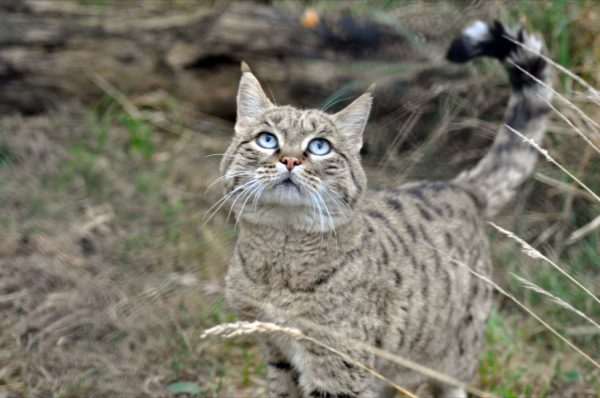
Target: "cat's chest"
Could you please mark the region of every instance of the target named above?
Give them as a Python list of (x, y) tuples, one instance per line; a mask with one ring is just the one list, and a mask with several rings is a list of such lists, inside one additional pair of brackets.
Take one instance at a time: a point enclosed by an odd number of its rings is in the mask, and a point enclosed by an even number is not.
[(262, 248), (247, 247), (241, 246), (237, 248), (241, 264), (247, 277), (257, 285), (267, 286), (271, 291), (286, 290), (294, 292), (309, 292), (315, 289), (314, 282), (328, 274), (339, 262), (331, 252), (324, 247), (318, 249), (304, 247), (290, 244), (279, 248), (270, 248), (273, 250), (266, 250)]
[(301, 265), (305, 258), (301, 258), (287, 254), (279, 255), (265, 255), (259, 252), (254, 253), (240, 249), (235, 250), (239, 253), (230, 266), (227, 284), (228, 300), (243, 313), (253, 319), (283, 324), (288, 322), (290, 318), (303, 317), (315, 311), (314, 302), (318, 302), (318, 298), (315, 294), (315, 289), (311, 287), (311, 283), (315, 278), (306, 265)]
[(333, 235), (286, 233), (265, 228), (247, 228), (240, 231), (228, 273), (227, 281), (228, 301), (241, 313), (247, 314), (250, 318), (267, 320), (275, 322), (279, 321), (277, 311), (281, 310), (287, 314), (305, 317), (310, 314), (323, 314), (331, 310), (330, 306), (341, 307), (339, 302), (351, 291), (352, 284), (360, 279), (361, 257), (359, 248), (352, 235)]
[(234, 306), (254, 319), (259, 319), (279, 323), (284, 321), (282, 317), (305, 317), (311, 314), (320, 314), (327, 310), (323, 305), (333, 302), (332, 298), (340, 298), (338, 290), (348, 283), (339, 278), (351, 278), (347, 271), (357, 268), (352, 266), (356, 259), (325, 248), (319, 250), (290, 245), (285, 246), (282, 250), (265, 250), (237, 243), (227, 281), (229, 300)]

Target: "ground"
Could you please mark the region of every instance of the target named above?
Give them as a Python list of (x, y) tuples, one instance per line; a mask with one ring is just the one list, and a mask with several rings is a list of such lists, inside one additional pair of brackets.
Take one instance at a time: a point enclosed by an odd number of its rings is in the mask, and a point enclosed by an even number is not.
[[(198, 124), (186, 111), (189, 104), (169, 104), (155, 108), (139, 102), (143, 117), (131, 116), (116, 102), (105, 96), (94, 104), (64, 103), (49, 113), (34, 116), (6, 115), (0, 116), (0, 389), (0, 397), (41, 396), (86, 397), (198, 395), (204, 397), (252, 397), (264, 395), (264, 361), (251, 338), (201, 340), (200, 335), (207, 327), (236, 319), (223, 304), (224, 275), (236, 232), (224, 209), (206, 223), (206, 212), (221, 195), (220, 186), (208, 186), (219, 176), (218, 165), (233, 128), (230, 122), (207, 118)], [(474, 386), (504, 396), (600, 396), (600, 372), (508, 299), (498, 294)], [(553, 165), (541, 160), (536, 175), (524, 186), (517, 199), (496, 221), (520, 235), (553, 259), (594, 292), (600, 291), (600, 233), (596, 230), (571, 244), (566, 238), (599, 214), (600, 204)], [(526, 289), (510, 275), (514, 272), (552, 292), (595, 319), (600, 319), (600, 305), (545, 263), (525, 256), (515, 242), (489, 229), (495, 267), (493, 278), (594, 359), (600, 357), (600, 332), (577, 315)], [(481, 154), (480, 150), (456, 153), (451, 125), (433, 139), (410, 146), (401, 153), (381, 153), (375, 137), (365, 160), (373, 186), (392, 179), (447, 177)], [(561, 118), (554, 114), (545, 145), (553, 156), (582, 179), (594, 192), (600, 192), (599, 155), (583, 142)], [(586, 52), (567, 50), (552, 21), (535, 22), (548, 25), (550, 41), (568, 67), (584, 68)], [(599, 109), (592, 101), (578, 100), (577, 105), (595, 118)], [(577, 100), (572, 80), (562, 77), (560, 90)], [(576, 112), (564, 106), (560, 108), (581, 127), (587, 127)], [(489, 123), (498, 123), (497, 115), (489, 115)], [(492, 70), (491, 81), (503, 82)], [(593, 9), (582, 7), (580, 13), (592, 13)], [(582, 69), (583, 76), (594, 78)]]

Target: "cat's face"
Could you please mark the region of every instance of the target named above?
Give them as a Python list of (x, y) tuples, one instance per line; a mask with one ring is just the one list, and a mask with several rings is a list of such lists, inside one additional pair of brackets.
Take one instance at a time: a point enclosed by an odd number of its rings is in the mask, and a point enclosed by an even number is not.
[(270, 102), (252, 73), (246, 69), (241, 79), (237, 100), (238, 114), (234, 137), (221, 164), (227, 194), (231, 195), (229, 200), (237, 217), (256, 223), (295, 228), (299, 230), (325, 232), (348, 221), (351, 212), (366, 188), (366, 179), (360, 163), (359, 151), (362, 144), (362, 135), (369, 113), (372, 100), (370, 92), (365, 93), (345, 109), (332, 116), (319, 110), (301, 110), (288, 106), (275, 106)]

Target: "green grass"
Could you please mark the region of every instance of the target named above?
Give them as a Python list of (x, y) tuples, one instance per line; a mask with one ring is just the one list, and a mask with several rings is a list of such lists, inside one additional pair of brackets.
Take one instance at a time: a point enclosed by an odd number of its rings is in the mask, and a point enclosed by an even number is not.
[[(204, 212), (214, 198), (204, 199), (200, 191), (193, 197), (175, 194), (176, 190), (204, 177), (203, 163), (189, 163), (193, 172), (183, 175), (173, 160), (156, 162), (154, 154), (172, 150), (175, 137), (167, 137), (144, 120), (124, 113), (114, 102), (105, 98), (84, 117), (85, 132), (60, 143), (65, 150), (56, 171), (36, 170), (27, 181), (38, 191), (18, 191), (23, 181), (6, 178), (26, 161), (17, 156), (3, 125), (0, 144), (0, 201), (14, 194), (24, 206), (16, 218), (0, 212), (0, 231), (9, 231), (22, 226), (19, 232), (53, 237), (75, 228), (81, 215), (78, 206), (109, 205), (114, 210), (116, 227), (107, 234), (125, 231), (111, 246), (104, 265), (131, 278), (143, 280), (154, 274), (189, 273), (198, 276), (201, 284), (222, 284), (227, 260), (236, 232), (231, 224), (223, 226), (223, 217), (202, 228)], [(191, 292), (182, 290), (153, 305), (173, 316), (141, 334), (146, 338), (142, 359), (136, 364), (147, 374), (162, 374), (164, 385), (187, 390), (201, 397), (216, 397), (253, 387), (255, 378), (264, 379), (265, 364), (258, 349), (251, 340), (221, 341), (201, 341), (200, 332), (210, 326), (235, 320), (235, 316), (226, 310), (222, 294), (204, 293), (199, 287)], [(486, 346), (480, 357), (478, 381), (480, 387), (505, 397), (547, 397), (571, 389), (600, 393), (598, 377), (583, 359), (545, 330), (535, 320), (500, 298), (487, 328)], [(583, 292), (547, 265), (527, 258), (515, 244), (492, 232), (491, 243), (498, 281), (561, 332), (586, 323), (570, 312), (525, 289), (508, 274), (515, 272), (574, 305), (596, 320), (600, 318), (600, 308)], [(584, 58), (586, 47), (573, 45), (577, 17), (595, 3), (560, 0), (541, 4), (532, 0), (519, 0), (510, 12), (513, 21), (525, 19), (526, 24), (541, 30), (555, 59), (563, 66), (576, 69)], [(539, 247), (543, 252), (553, 256), (575, 277), (594, 291), (598, 291), (600, 270), (600, 231), (595, 231), (571, 247), (562, 247), (558, 236)], [(524, 212), (559, 212), (568, 197), (565, 193), (550, 196), (549, 189), (540, 183), (530, 183), (531, 195), (524, 197)], [(570, 170), (577, 170), (582, 148), (578, 139), (550, 132), (546, 144)], [(571, 212), (562, 223), (566, 235), (600, 214), (600, 204), (576, 197)], [(60, 389), (56, 396), (67, 397), (92, 396), (101, 386), (95, 383), (103, 374), (85, 372)], [(514, 230), (530, 242), (553, 223), (521, 220), (519, 214), (514, 219)], [(376, 4), (359, 3), (353, 11), (358, 15), (370, 13), (376, 8), (388, 13), (406, 4), (401, 0), (382, 0)], [(594, 156), (581, 173), (584, 181), (596, 192), (600, 192), (600, 160)], [(568, 336), (587, 353), (596, 358), (600, 355), (600, 335)], [(364, 63), (349, 68), (371, 68), (379, 73), (401, 73), (412, 66)], [(202, 154), (202, 131), (190, 142), (196, 147), (187, 148), (171, 157)], [(121, 282), (126, 296), (134, 302), (141, 289), (131, 281)], [(435, 98), (439, 115), (445, 104), (466, 107), (454, 97)], [(569, 178), (550, 166), (542, 165), (541, 172), (565, 183)], [(436, 153), (425, 153), (419, 172), (426, 173), (435, 161)], [(106, 339), (116, 347), (128, 338), (127, 333), (119, 330)], [(323, 101), (323, 107), (344, 97), (349, 90), (342, 88)], [(340, 7), (340, 3), (317, 4), (324, 11)], [(93, 351), (98, 343), (91, 334), (86, 350)], [(30, 393), (25, 375), (21, 385), (24, 396)], [(484, 64), (477, 73), (497, 73)], [(563, 89), (572, 87), (572, 81), (562, 76)], [(399, 171), (387, 165), (390, 176)]]

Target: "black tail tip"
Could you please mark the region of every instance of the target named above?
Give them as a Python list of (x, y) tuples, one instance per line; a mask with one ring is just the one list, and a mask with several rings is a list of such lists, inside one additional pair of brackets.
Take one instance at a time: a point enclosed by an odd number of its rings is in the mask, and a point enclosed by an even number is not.
[(446, 59), (452, 62), (459, 63), (465, 63), (478, 56), (490, 56), (498, 59), (502, 61), (516, 48), (516, 44), (510, 41), (506, 36), (516, 36), (515, 39), (522, 41), (523, 34), (520, 28), (517, 35), (510, 34), (503, 24), (496, 20), (491, 24), (478, 20), (463, 29), (460, 36), (455, 39), (451, 44), (446, 55)]
[(446, 59), (451, 62), (456, 63), (465, 63), (469, 61), (475, 57), (479, 55), (477, 46), (472, 43), (468, 38), (462, 36), (455, 39), (451, 44), (446, 54)]

